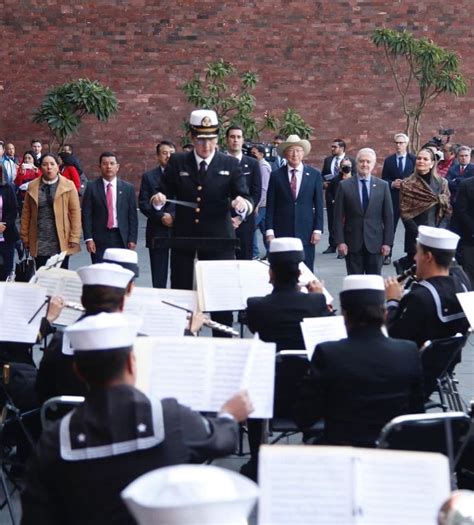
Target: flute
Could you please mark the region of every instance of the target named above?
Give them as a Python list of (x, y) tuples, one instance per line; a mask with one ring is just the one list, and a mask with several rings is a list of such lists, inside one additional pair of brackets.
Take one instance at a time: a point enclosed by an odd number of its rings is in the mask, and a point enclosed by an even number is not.
[[(235, 331), (232, 327), (222, 324), (212, 320), (204, 320), (203, 325), (215, 330), (220, 331), (228, 335), (239, 337), (240, 336), (239, 332)], [(169, 306), (183, 310), (193, 315), (193, 311), (184, 307), (162, 300), (161, 302)]]

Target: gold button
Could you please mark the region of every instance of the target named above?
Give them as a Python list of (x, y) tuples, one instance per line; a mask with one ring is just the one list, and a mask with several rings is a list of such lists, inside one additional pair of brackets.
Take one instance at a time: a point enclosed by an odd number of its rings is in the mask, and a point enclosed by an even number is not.
[(197, 197), (196, 201), (199, 202), (201, 201), (201, 198), (199, 197)]
[(200, 211), (200, 208), (196, 208), (195, 212), (196, 210), (196, 213), (200, 213), (201, 209)]
[(198, 186), (197, 189), (199, 191), (203, 190), (202, 189), (202, 186)]
[(199, 223), (199, 219), (195, 219), (195, 221), (194, 221), (197, 225)]

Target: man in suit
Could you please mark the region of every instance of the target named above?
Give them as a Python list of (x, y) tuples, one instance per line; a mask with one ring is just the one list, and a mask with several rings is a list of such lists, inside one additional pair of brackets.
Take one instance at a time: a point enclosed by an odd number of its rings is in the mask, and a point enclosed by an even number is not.
[(388, 183), (371, 175), (376, 162), (376, 155), (374, 149), (364, 148), (358, 151), (356, 159), (357, 175), (340, 183), (337, 190), (334, 214), (334, 234), (338, 252), (346, 258), (347, 274), (380, 274), (383, 262), (383, 257), (389, 255), (394, 236), (392, 203)]
[(137, 329), (123, 313), (99, 313), (85, 318), (67, 328), (67, 334), (74, 352), (73, 358), (78, 376), (89, 386), (85, 401), (61, 420), (49, 426), (42, 434), (35, 457), (30, 466), (22, 499), (23, 510), (22, 523), (35, 525), (58, 523), (78, 524), (89, 523), (129, 523), (133, 521), (120, 498), (121, 491), (131, 482), (141, 475), (154, 469), (177, 464), (201, 462), (230, 454), (235, 450), (238, 440), (238, 422), (246, 419), (253, 409), (246, 392), (235, 394), (224, 404), (216, 417), (207, 419), (172, 399), (159, 400), (150, 399), (134, 387), (136, 379), (136, 365), (133, 347)]
[(287, 165), (271, 173), (267, 194), (266, 229), (267, 242), (276, 237), (296, 237), (302, 241), (305, 253), (305, 263), (312, 272), (314, 268), (315, 245), (319, 242), (323, 228), (323, 194), (321, 172), (303, 163), (304, 156), (309, 154), (311, 147), (309, 141), (300, 139), (297, 135), (290, 135), (286, 141), (280, 144), (279, 151), (287, 160)]
[[(402, 180), (411, 175), (414, 171), (416, 156), (407, 152), (409, 139), (407, 135), (403, 133), (398, 133), (394, 135), (394, 140), (396, 151), (397, 152), (385, 158), (382, 171), (382, 179), (388, 182), (391, 194), (394, 220), (394, 236), (400, 216), (399, 205), (399, 198), (400, 188)], [(384, 260), (385, 265), (391, 264), (391, 255), (387, 255)]]
[(462, 146), (458, 148), (457, 157), (458, 163), (454, 164), (448, 171), (447, 178), (451, 195), (451, 203), (454, 205), (459, 186), (462, 181), (474, 175), (474, 164), (470, 162), (471, 158), (471, 149), (467, 146)]
[(271, 163), (272, 171), (274, 171), (286, 165), (287, 162), (285, 158), (280, 155), (278, 149), (281, 143), (284, 143), (285, 137), (281, 135), (276, 135), (273, 140), (272, 144), (273, 148), (272, 150), (274, 158)]
[[(285, 349), (304, 349), (304, 343), (300, 324), (305, 317), (319, 317), (331, 315), (322, 292), (321, 284), (315, 282), (307, 283), (308, 293), (304, 293), (300, 290), (298, 282), (300, 274), (299, 263), (303, 261), (304, 253), (301, 239), (280, 237), (271, 241), (269, 248), (268, 258), (270, 265), (269, 274), (273, 289), (272, 293), (264, 297), (255, 297), (247, 299), (247, 323), (251, 332), (259, 334), (260, 339), (266, 342), (275, 342), (278, 351)], [(262, 437), (262, 421), (253, 419), (248, 421), (249, 443), (251, 454), (250, 461), (242, 467), (240, 472), (255, 480), (257, 476), (258, 452)], [(277, 365), (276, 376), (275, 405), (279, 407), (283, 397), (286, 401), (292, 393), (279, 390), (281, 373), (286, 372)]]
[(140, 211), (147, 217), (146, 232), (146, 246), (149, 250), (152, 279), (152, 285), (156, 288), (166, 288), (168, 276), (169, 252), (169, 247), (153, 247), (153, 239), (158, 238), (170, 238), (173, 221), (175, 212), (174, 205), (168, 203), (159, 211), (154, 208), (150, 202), (151, 197), (158, 191), (161, 185), (161, 181), (164, 171), (173, 151), (175, 150), (173, 143), (165, 140), (159, 143), (156, 147), (158, 166), (143, 174), (140, 187), (138, 201)]
[(462, 244), (463, 260), (462, 264), (464, 269), (471, 281), (471, 286), (474, 285), (474, 177), (470, 177), (460, 183), (454, 208), (454, 216), (458, 226)]
[[(242, 153), (242, 148), (244, 140), (243, 131), (241, 127), (236, 125), (231, 125), (226, 132), (226, 141), (228, 154), (238, 159), (243, 174), (246, 180), (252, 201), (256, 207), (260, 200), (261, 194), (261, 179), (260, 168), (257, 160)], [(246, 260), (251, 260), (253, 255), (253, 239), (255, 227), (255, 210), (243, 220), (238, 214), (233, 214), (232, 222), (236, 230), (236, 235), (240, 242), (240, 249), (236, 253), (237, 259)]]
[(295, 411), (295, 419), (302, 430), (309, 428), (319, 419), (325, 419), (324, 444), (373, 447), (382, 427), (394, 417), (405, 414), (424, 412), (422, 370), (419, 352), (414, 342), (388, 338), (382, 332), (385, 316), (385, 302), (384, 282), (381, 276), (370, 275), (352, 275), (345, 278), (340, 296), (341, 306), (348, 337), (337, 341), (317, 344), (311, 362), (311, 374), (304, 382)]
[(355, 163), (355, 160), (346, 155), (346, 143), (341, 139), (333, 139), (331, 147), (331, 155), (324, 159), (322, 171), (323, 183), (323, 189), (326, 190), (325, 198), (329, 239), (329, 246), (322, 254), (330, 254), (336, 252), (336, 246), (334, 242), (333, 229), (333, 216), (334, 202), (327, 190), (331, 180), (335, 178), (339, 175), (341, 162), (348, 157), (354, 167)]
[(104, 251), (108, 248), (122, 248), (135, 249), (138, 235), (138, 220), (135, 193), (133, 185), (118, 178), (119, 165), (117, 155), (111, 152), (105, 152), (100, 155), (99, 162), (101, 177), (87, 184), (82, 203), (82, 221), (84, 238), (93, 263), (97, 263), (102, 261)]

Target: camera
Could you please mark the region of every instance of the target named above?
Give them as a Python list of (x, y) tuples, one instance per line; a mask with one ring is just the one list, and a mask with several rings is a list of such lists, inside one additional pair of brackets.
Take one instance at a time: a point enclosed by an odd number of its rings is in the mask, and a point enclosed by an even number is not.
[(443, 128), (439, 129), (439, 134), (443, 136), (450, 136), (455, 134), (455, 130), (453, 128), (441, 129)]

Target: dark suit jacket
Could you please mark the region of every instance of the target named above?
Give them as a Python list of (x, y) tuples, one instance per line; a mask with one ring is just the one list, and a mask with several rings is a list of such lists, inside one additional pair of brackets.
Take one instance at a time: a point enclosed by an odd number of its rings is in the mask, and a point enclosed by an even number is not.
[(383, 426), (394, 417), (405, 414), (424, 412), (422, 370), (420, 356), (416, 344), (410, 341), (398, 340), (385, 337), (378, 328), (358, 328), (350, 332), (348, 338), (333, 342), (318, 344), (311, 360), (311, 375), (305, 380), (295, 412), (295, 418), (300, 428), (307, 428), (322, 417), (325, 422), (325, 440), (326, 444), (373, 446)]
[(304, 343), (300, 326), (300, 322), (307, 317), (317, 317), (330, 315), (324, 295), (317, 293), (310, 293), (306, 294), (292, 287), (276, 286), (271, 294), (264, 297), (255, 297), (247, 299), (247, 320), (250, 331), (254, 333), (259, 333), (260, 339), (266, 342), (276, 342), (277, 350), (290, 349), (305, 349)]
[(302, 182), (295, 202), (291, 192), (287, 165), (271, 173), (267, 194), (266, 223), (266, 229), (273, 229), (276, 237), (299, 237), (305, 245), (309, 244), (313, 230), (323, 230), (323, 204), (322, 179), (320, 171), (304, 164)]
[(169, 198), (199, 203), (196, 209), (180, 206), (176, 206), (176, 215), (172, 235), (179, 237), (216, 237), (231, 238), (236, 237), (231, 222), (231, 200), (239, 195), (252, 202), (246, 182), (237, 159), (219, 152), (216, 152), (207, 170), (204, 180), (200, 181), (194, 152), (172, 154), (166, 168), (162, 182), (163, 193)]
[[(93, 181), (89, 182), (85, 191), (82, 203), (82, 222), (84, 239), (92, 239), (99, 245), (104, 241), (107, 230), (107, 220), (108, 216), (106, 198), (102, 176)], [(134, 186), (129, 183), (117, 178), (117, 211), (118, 227), (125, 247), (129, 242), (136, 243), (138, 234), (138, 219)]]
[(474, 163), (469, 163), (465, 168), (462, 177), (460, 174), (460, 163), (455, 163), (457, 164), (452, 165), (448, 172), (446, 176), (451, 194), (451, 202), (454, 203), (456, 198), (457, 193), (459, 186), (463, 180), (470, 178), (474, 175)]
[(6, 223), (6, 229), (3, 234), (6, 243), (15, 243), (20, 238), (16, 224), (16, 220), (18, 213), (18, 205), (14, 186), (10, 183), (0, 185), (0, 195), (3, 199), (2, 212), (0, 216), (0, 222)]
[[(333, 158), (335, 158), (332, 156), (326, 156), (323, 162), (322, 175), (324, 181), (324, 175), (331, 175), (332, 173), (331, 167)], [(352, 165), (352, 171), (355, 172), (356, 170), (356, 166), (355, 159), (347, 155), (344, 155), (344, 158), (341, 160), (348, 159), (351, 161)]]
[(397, 163), (397, 157), (396, 153), (385, 158), (383, 166), (381, 178), (388, 182), (392, 200), (392, 205), (395, 213), (398, 217), (400, 189), (392, 188), (391, 183), (397, 179), (404, 179), (410, 176), (414, 172), (416, 156), (410, 153), (407, 153), (403, 174), (400, 176)]
[(150, 198), (159, 191), (162, 191), (161, 183), (162, 173), (161, 167), (158, 166), (153, 169), (143, 174), (140, 186), (138, 201), (140, 211), (147, 217), (146, 232), (146, 246), (152, 249), (152, 239), (156, 237), (164, 238), (169, 237), (171, 233), (171, 229), (163, 224), (161, 220), (165, 213), (170, 213), (174, 218), (175, 212), (175, 205), (167, 203), (159, 212), (150, 203)]
[(454, 208), (454, 216), (459, 227), (461, 238), (463, 243), (471, 246), (474, 245), (474, 177), (467, 178), (460, 183)]
[(337, 191), (334, 212), (334, 235), (336, 245), (343, 243), (347, 244), (349, 252), (359, 252), (364, 245), (370, 253), (379, 253), (382, 245), (392, 246), (394, 237), (393, 226), (393, 214), (392, 203), (388, 183), (371, 175), (370, 184), (369, 203), (365, 213), (362, 206), (359, 191), (359, 180), (356, 174), (351, 178), (340, 182)]

